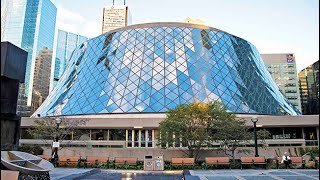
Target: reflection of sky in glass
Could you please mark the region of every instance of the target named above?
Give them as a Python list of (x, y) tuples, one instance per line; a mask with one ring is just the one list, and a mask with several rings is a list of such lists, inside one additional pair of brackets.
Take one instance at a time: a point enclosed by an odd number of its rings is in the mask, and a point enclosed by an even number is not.
[[(117, 32), (110, 36), (105, 34), (88, 41), (88, 47), (84, 52), (77, 48), (72, 57), (64, 75), (46, 102), (38, 109), (37, 114), (48, 115), (55, 115), (60, 108), (62, 115), (83, 114), (141, 112), (164, 112), (179, 105), (196, 101), (206, 102), (216, 100), (221, 101), (228, 107), (228, 111), (239, 113), (284, 114), (297, 114), (297, 112), (281, 94), (265, 68), (258, 52), (254, 46), (244, 40), (222, 32), (211, 30), (203, 30), (194, 28), (174, 27), (152, 27), (154, 28), (132, 29)], [(76, 64), (80, 57), (81, 63), (77, 65)], [(67, 86), (72, 80), (73, 86)], [(101, 56), (105, 59), (98, 60)], [(209, 45), (204, 46), (204, 42)]]

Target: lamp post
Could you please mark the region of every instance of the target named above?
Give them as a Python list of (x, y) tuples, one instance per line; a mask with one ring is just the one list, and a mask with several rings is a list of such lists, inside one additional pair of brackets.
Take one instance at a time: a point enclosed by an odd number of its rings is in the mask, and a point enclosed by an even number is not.
[(257, 138), (256, 123), (258, 122), (258, 118), (254, 116), (254, 117), (251, 118), (252, 123), (253, 121), (254, 127), (254, 134), (255, 148), (255, 157), (259, 157), (258, 152), (258, 147)]
[[(54, 119), (56, 120), (56, 126), (57, 124), (56, 129), (56, 136), (54, 140), (55, 142), (59, 142), (59, 132), (58, 134), (59, 130), (59, 126), (61, 123), (61, 118), (57, 117), (59, 118)], [(58, 157), (58, 148), (60, 147), (55, 147), (54, 152), (54, 166), (57, 167)]]

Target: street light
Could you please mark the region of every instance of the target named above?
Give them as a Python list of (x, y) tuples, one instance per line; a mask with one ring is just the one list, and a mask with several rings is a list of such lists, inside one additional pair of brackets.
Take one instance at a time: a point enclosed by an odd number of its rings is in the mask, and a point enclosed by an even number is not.
[[(59, 142), (59, 132), (58, 134), (59, 130), (59, 126), (61, 123), (61, 118), (57, 117), (59, 118), (54, 119), (56, 120), (56, 126), (57, 124), (56, 129), (56, 133), (55, 142)], [(54, 152), (54, 166), (57, 167), (58, 157), (58, 148), (60, 147), (55, 147)]]
[(255, 147), (255, 157), (259, 157), (258, 152), (258, 147), (257, 138), (256, 123), (258, 122), (258, 118), (254, 116), (251, 118), (252, 123), (253, 121), (254, 127), (254, 133)]

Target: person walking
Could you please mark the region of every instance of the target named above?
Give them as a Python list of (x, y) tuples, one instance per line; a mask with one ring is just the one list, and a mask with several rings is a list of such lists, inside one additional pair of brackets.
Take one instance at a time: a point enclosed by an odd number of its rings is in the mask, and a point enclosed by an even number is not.
[(287, 152), (286, 151), (282, 157), (282, 159), (281, 163), (283, 164), (284, 162), (286, 169), (290, 168), (291, 164), (291, 159)]

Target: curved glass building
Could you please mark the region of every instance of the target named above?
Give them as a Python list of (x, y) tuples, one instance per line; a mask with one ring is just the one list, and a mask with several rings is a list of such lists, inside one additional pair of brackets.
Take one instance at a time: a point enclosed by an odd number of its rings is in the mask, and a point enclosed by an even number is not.
[(281, 115), (297, 115), (301, 113), (291, 105), (281, 93), (272, 79), (263, 62), (257, 49), (250, 42), (220, 30), (206, 26), (181, 23), (147, 23), (118, 29), (89, 40), (74, 50), (65, 72), (54, 89), (39, 109), (32, 116), (80, 115), (87, 114), (120, 113), (162, 113), (181, 104), (189, 103), (195, 101), (201, 101), (205, 102), (217, 100), (222, 101), (227, 107), (230, 112), (239, 113)]

